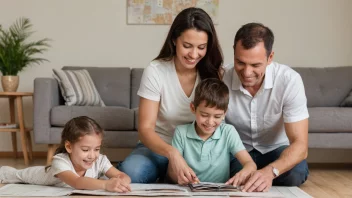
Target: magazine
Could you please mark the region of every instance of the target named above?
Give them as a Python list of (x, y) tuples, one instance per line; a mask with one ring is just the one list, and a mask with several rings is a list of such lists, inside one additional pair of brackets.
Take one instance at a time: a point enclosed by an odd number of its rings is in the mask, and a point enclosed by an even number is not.
[(221, 183), (202, 182), (201, 182), (197, 184), (189, 184), (189, 186), (192, 192), (204, 192), (208, 191), (215, 192), (213, 191), (218, 192), (220, 191), (225, 192), (238, 192), (240, 191), (240, 187), (238, 186), (229, 185), (222, 183)]

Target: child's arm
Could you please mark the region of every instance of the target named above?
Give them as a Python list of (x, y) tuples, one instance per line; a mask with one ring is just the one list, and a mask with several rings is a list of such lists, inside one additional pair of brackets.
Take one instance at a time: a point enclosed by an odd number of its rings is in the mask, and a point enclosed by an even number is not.
[(56, 176), (61, 180), (72, 187), (76, 189), (96, 190), (101, 189), (108, 191), (115, 192), (126, 192), (130, 191), (129, 185), (122, 181), (121, 179), (117, 178), (112, 178), (108, 180), (101, 180), (93, 178), (85, 177), (80, 177), (72, 172), (73, 171), (64, 171), (62, 172), (57, 174)]
[[(104, 174), (109, 178), (118, 178), (122, 179), (125, 184), (126, 184), (130, 184), (131, 183), (131, 179), (128, 175), (123, 172), (120, 171), (113, 166)], [(129, 185), (128, 186), (128, 187), (130, 190)]]
[(226, 184), (231, 184), (234, 186), (239, 186), (245, 183), (246, 180), (250, 177), (251, 173), (252, 173), (257, 170), (256, 164), (254, 162), (249, 154), (246, 150), (242, 150), (242, 151), (237, 152), (235, 156), (243, 167), (241, 171), (237, 172), (234, 176), (227, 181)]

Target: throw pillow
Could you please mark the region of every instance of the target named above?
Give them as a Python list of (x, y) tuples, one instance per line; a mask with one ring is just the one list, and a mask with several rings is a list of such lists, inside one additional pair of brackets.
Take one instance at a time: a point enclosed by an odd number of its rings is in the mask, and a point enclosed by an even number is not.
[(340, 107), (352, 107), (352, 89), (349, 94), (343, 101), (340, 105)]
[(87, 70), (61, 70), (53, 69), (54, 74), (54, 78), (56, 78), (58, 82), (66, 105), (71, 106), (105, 106), (105, 105), (100, 96)]

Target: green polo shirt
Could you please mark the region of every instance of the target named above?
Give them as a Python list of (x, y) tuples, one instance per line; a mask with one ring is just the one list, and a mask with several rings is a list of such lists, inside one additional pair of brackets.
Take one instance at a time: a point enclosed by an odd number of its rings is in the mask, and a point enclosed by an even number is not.
[(210, 182), (225, 183), (230, 177), (230, 154), (234, 155), (238, 152), (245, 149), (236, 129), (231, 125), (223, 123), (219, 126), (208, 140), (204, 141), (198, 135), (195, 130), (195, 121), (192, 124), (182, 125), (176, 127), (174, 136), (172, 142), (172, 146), (179, 150), (179, 151), (189, 166), (194, 171), (201, 182)]

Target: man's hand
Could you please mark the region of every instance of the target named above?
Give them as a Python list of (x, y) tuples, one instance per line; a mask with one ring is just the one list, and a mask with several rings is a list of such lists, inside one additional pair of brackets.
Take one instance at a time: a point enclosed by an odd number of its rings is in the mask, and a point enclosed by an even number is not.
[(262, 169), (255, 171), (248, 180), (245, 184), (242, 190), (244, 192), (267, 192), (271, 188), (274, 177), (274, 175), (270, 166), (267, 166)]
[(177, 150), (175, 153), (174, 151), (169, 160), (169, 165), (172, 170), (177, 176), (177, 183), (181, 185), (183, 185), (191, 183), (199, 183), (199, 180), (194, 172), (187, 164), (184, 159), (179, 153)]

